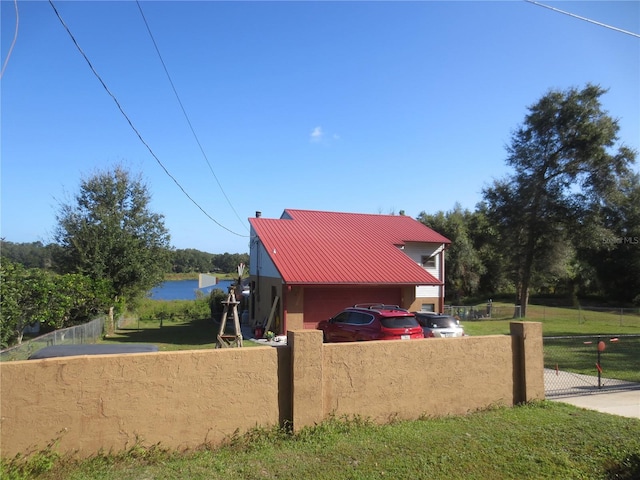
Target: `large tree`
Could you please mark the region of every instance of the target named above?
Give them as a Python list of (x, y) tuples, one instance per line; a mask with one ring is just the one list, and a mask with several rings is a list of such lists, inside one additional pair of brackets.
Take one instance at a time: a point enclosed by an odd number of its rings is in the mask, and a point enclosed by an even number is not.
[(82, 273), (94, 279), (108, 279), (111, 283), (116, 301), (139, 296), (162, 281), (164, 273), (170, 270), (170, 236), (164, 224), (164, 217), (149, 210), (150, 192), (139, 176), (134, 176), (127, 170), (118, 166), (111, 170), (98, 172), (82, 181), (79, 192), (71, 202), (61, 203), (57, 219), (56, 241), (62, 246), (63, 258), (60, 264), (69, 272)]
[(566, 242), (576, 245), (602, 245), (602, 239), (609, 235), (603, 216), (603, 205), (615, 191), (620, 177), (628, 174), (629, 166), (635, 159), (635, 152), (624, 146), (617, 146), (619, 125), (601, 106), (600, 97), (607, 91), (599, 86), (588, 84), (583, 89), (571, 88), (565, 91), (551, 90), (536, 103), (529, 107), (524, 122), (513, 134), (507, 149), (507, 163), (515, 172), (505, 179), (497, 181), (483, 192), (489, 215), (499, 230), (504, 252), (508, 255), (516, 289), (516, 301), (525, 317), (532, 281), (537, 277), (542, 277), (551, 268), (557, 267), (556, 262), (566, 248)]

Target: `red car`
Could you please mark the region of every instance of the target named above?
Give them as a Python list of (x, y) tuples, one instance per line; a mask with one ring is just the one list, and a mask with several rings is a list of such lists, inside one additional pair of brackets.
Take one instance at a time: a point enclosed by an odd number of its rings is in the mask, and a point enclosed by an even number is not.
[(395, 305), (373, 304), (358, 304), (353, 307), (349, 307), (330, 319), (321, 321), (317, 328), (323, 331), (324, 342), (343, 342), (377, 340), (399, 340), (420, 339), (424, 338), (423, 331), (414, 314)]

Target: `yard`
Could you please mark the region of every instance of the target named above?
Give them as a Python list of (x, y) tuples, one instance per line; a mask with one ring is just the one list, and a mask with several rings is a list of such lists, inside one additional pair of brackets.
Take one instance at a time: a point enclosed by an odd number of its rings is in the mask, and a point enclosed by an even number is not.
[[(214, 348), (217, 334), (217, 326), (206, 317), (206, 308), (200, 308), (197, 315), (190, 316), (184, 313), (190, 311), (182, 304), (194, 302), (166, 302), (148, 301), (141, 320), (130, 320), (105, 341), (112, 342), (145, 342), (157, 344), (161, 350), (170, 350)], [(640, 335), (640, 313), (621, 313), (615, 310), (600, 311), (529, 305), (527, 318), (521, 320), (543, 322), (543, 336), (582, 335)], [(492, 304), (495, 312), (499, 312), (498, 316), (473, 320), (462, 320), (466, 333), (474, 336), (478, 335), (509, 334), (509, 325), (513, 320), (513, 304), (496, 303)], [(161, 313), (150, 311), (154, 306)]]
[[(163, 320), (162, 327), (158, 320), (133, 321), (119, 328), (112, 334), (100, 341), (100, 343), (120, 343), (124, 342), (145, 343), (151, 343), (157, 345), (161, 351), (204, 349), (215, 348), (219, 325), (208, 319), (198, 319), (192, 320), (176, 319), (174, 320)], [(242, 342), (245, 347), (258, 346), (258, 343), (246, 339)], [(230, 320), (226, 323), (229, 325)]]
[[(609, 343), (602, 359), (607, 362), (607, 374), (612, 378), (640, 383), (640, 315), (627, 314), (623, 315), (615, 311), (594, 311), (530, 305), (528, 320), (542, 322), (544, 337), (576, 336), (580, 335), (593, 336), (585, 339), (545, 339), (545, 367), (561, 369), (582, 374), (595, 374), (596, 346), (593, 341), (600, 334), (606, 340), (612, 336), (621, 336), (618, 343)], [(153, 343), (163, 350), (179, 350), (215, 348), (218, 325), (208, 319), (187, 320), (176, 315), (167, 314), (162, 322), (156, 318), (151, 320), (129, 321), (108, 338), (102, 340), (103, 343), (124, 342)], [(468, 320), (462, 320), (467, 335), (498, 335), (509, 334), (509, 325), (512, 321), (513, 305), (495, 303), (496, 311), (505, 313), (507, 318)], [(258, 346), (256, 342), (245, 339), (243, 343), (245, 347)]]

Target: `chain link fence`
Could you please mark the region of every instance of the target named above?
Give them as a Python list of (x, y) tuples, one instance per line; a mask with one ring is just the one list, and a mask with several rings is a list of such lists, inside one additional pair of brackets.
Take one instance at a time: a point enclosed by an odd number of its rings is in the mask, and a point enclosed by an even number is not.
[(599, 335), (597, 336), (566, 336), (544, 337), (545, 395), (550, 397), (580, 395), (608, 391), (640, 388), (640, 335)]
[(574, 321), (578, 324), (595, 323), (602, 325), (615, 326), (636, 327), (640, 328), (640, 308), (598, 307), (588, 307), (580, 306), (571, 308), (565, 307), (555, 307), (536, 305), (529, 305), (527, 311), (527, 320), (533, 321), (551, 319), (562, 319)]
[(514, 305), (509, 306), (501, 305), (500, 306), (489, 303), (485, 306), (465, 306), (445, 305), (443, 313), (449, 315), (459, 318), (461, 320), (474, 320), (491, 319), (495, 320), (518, 319), (521, 317), (520, 312), (520, 305)]
[(87, 323), (63, 329), (57, 330), (30, 340), (25, 341), (19, 345), (0, 351), (0, 361), (27, 360), (31, 354), (41, 349), (51, 345), (95, 343), (103, 335), (106, 317), (102, 316), (95, 319)]
[[(640, 327), (640, 308), (600, 307), (554, 307), (541, 305), (529, 304), (527, 308), (526, 321), (543, 321), (549, 319), (563, 319), (573, 321), (577, 324), (596, 323), (600, 325)], [(491, 319), (495, 320), (522, 319), (520, 305), (496, 305), (489, 301), (486, 305), (472, 306), (445, 305), (443, 313), (457, 317), (461, 320), (474, 320)]]

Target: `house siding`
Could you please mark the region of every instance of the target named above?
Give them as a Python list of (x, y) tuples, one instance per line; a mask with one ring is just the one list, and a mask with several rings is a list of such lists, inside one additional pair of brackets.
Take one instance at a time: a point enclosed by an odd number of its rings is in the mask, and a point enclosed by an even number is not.
[(418, 311), (422, 310), (424, 305), (433, 305), (433, 311), (442, 313), (444, 307), (442, 299), (438, 297), (422, 297), (416, 299), (409, 308), (410, 311)]
[(251, 228), (251, 239), (250, 260), (250, 275), (256, 276), (273, 277), (281, 277), (276, 267), (262, 243), (256, 235), (255, 231)]
[[(425, 270), (435, 277), (439, 281), (444, 281), (444, 245), (440, 244), (410, 242), (405, 245), (404, 252), (419, 265), (422, 265), (422, 258), (425, 256), (435, 256), (435, 265), (431, 267), (425, 267)], [(442, 312), (444, 307), (444, 285), (419, 285), (415, 287), (415, 299), (410, 308), (413, 311), (421, 310), (423, 305), (433, 304), (435, 312)]]
[(284, 320), (285, 314), (283, 292), (283, 282), (275, 265), (253, 229), (251, 231), (250, 270), (249, 268), (251, 289), (250, 296), (250, 314), (252, 326), (265, 326), (271, 311), (275, 296), (279, 298), (273, 321), (270, 329), (277, 334), (285, 333)]
[(278, 297), (278, 304), (274, 313), (273, 323), (269, 329), (277, 334), (285, 333), (283, 304), (287, 300), (283, 298), (283, 289), (282, 280), (279, 278), (260, 276), (262, 277), (251, 277), (251, 281), (252, 289), (250, 295), (250, 314), (253, 325), (265, 326), (267, 322), (276, 296)]
[(440, 254), (444, 251), (443, 244), (413, 243), (406, 243), (404, 250), (405, 254), (408, 256), (419, 265), (422, 265), (422, 256), (435, 256), (436, 263), (434, 267), (425, 268), (425, 270), (435, 277), (438, 280), (442, 281), (443, 277), (442, 273), (443, 256)]

